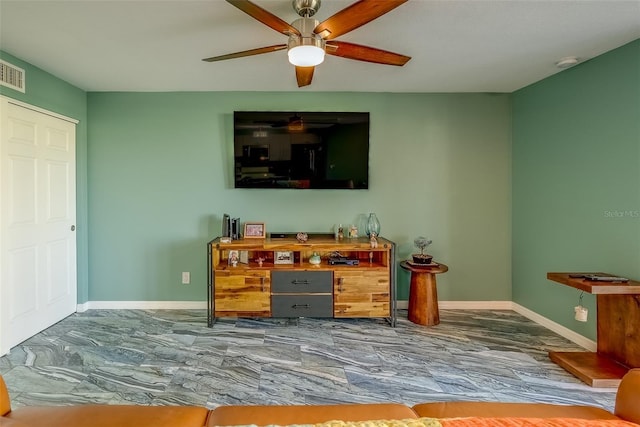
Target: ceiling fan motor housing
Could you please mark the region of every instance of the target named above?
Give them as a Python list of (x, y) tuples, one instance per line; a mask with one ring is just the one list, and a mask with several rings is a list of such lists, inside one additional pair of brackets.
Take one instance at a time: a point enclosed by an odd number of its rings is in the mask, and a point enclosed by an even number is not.
[(301, 35), (299, 36), (293, 34), (289, 36), (288, 45), (288, 49), (300, 46), (313, 46), (325, 50), (325, 40), (313, 32), (313, 31), (319, 23), (319, 21), (311, 18), (301, 18), (294, 21), (291, 25), (299, 31)]

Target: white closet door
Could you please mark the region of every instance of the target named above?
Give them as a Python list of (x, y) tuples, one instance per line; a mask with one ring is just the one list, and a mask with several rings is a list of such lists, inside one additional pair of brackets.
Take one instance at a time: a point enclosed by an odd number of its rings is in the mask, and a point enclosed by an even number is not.
[(75, 123), (18, 105), (3, 97), (0, 101), (0, 236), (0, 355), (7, 353), (10, 348), (52, 325), (76, 311), (77, 301), (75, 220), (76, 216), (75, 175)]

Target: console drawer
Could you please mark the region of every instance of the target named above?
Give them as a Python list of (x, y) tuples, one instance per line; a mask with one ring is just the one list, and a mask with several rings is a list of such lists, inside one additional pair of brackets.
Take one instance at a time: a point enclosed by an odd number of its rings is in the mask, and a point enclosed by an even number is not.
[(333, 317), (333, 299), (332, 295), (272, 295), (272, 302), (271, 309), (272, 317)]
[(333, 279), (331, 271), (272, 271), (271, 286), (272, 293), (332, 293), (333, 289)]

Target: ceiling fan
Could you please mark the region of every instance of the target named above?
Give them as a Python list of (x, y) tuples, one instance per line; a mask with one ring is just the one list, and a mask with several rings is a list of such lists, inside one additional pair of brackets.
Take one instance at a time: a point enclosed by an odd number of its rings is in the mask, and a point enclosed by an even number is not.
[(202, 59), (211, 62), (261, 54), (288, 49), (289, 62), (295, 65), (298, 86), (303, 87), (311, 83), (316, 65), (322, 63), (326, 54), (357, 60), (389, 65), (403, 66), (411, 57), (371, 47), (345, 42), (336, 41), (335, 38), (351, 31), (385, 14), (409, 0), (360, 0), (345, 8), (322, 22), (312, 18), (320, 8), (321, 0), (292, 0), (293, 8), (301, 17), (290, 24), (248, 0), (225, 0), (229, 3), (271, 28), (289, 37), (288, 43), (269, 46)]

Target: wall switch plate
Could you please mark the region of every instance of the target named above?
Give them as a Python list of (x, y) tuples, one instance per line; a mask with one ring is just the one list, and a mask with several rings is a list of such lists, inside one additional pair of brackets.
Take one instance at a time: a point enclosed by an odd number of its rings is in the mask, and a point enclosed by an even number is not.
[(190, 272), (182, 272), (182, 284), (190, 284)]

